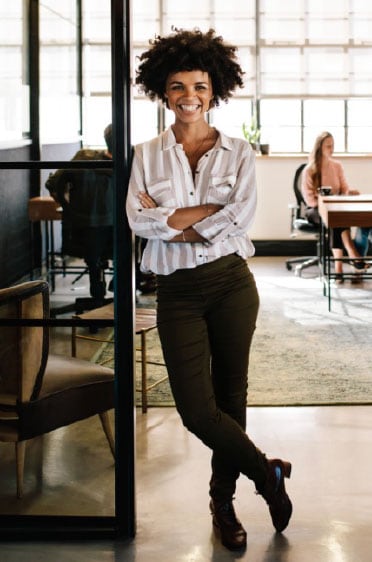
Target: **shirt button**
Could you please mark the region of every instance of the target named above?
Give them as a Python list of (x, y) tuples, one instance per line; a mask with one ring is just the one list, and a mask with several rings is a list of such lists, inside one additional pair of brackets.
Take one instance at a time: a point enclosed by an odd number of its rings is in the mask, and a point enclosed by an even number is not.
[(190, 195), (193, 196), (195, 194), (192, 192), (190, 192)]

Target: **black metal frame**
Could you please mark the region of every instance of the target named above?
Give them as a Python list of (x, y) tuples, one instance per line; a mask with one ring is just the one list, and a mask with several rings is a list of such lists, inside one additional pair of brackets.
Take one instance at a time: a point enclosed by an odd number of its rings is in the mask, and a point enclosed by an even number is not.
[[(118, 538), (123, 539), (133, 538), (135, 534), (135, 473), (134, 456), (135, 436), (134, 369), (134, 323), (135, 289), (132, 244), (132, 235), (123, 210), (130, 170), (131, 147), (130, 138), (130, 0), (111, 0), (112, 42), (112, 116), (114, 141), (113, 160), (105, 165), (113, 168), (115, 203), (114, 242), (114, 254), (115, 274), (114, 278), (115, 312), (114, 324), (115, 336), (116, 408), (115, 422), (116, 428), (115, 498), (115, 516), (64, 516), (0, 515), (0, 539), (10, 540), (51, 539), (71, 538), (78, 539)], [(38, 18), (39, 0), (29, 0), (30, 50), (30, 74), (31, 96), (30, 104), (32, 147), (32, 162), (0, 163), (1, 169), (30, 169), (40, 178), (40, 169), (103, 167), (101, 161), (48, 162), (40, 160), (39, 117), (39, 74), (38, 61), (39, 29)], [(76, 326), (89, 325), (89, 321), (50, 319), (46, 320), (0, 320), (1, 325), (21, 325)], [(102, 319), (94, 324), (102, 326), (113, 324)]]
[[(354, 260), (348, 257), (343, 257), (336, 260), (332, 255), (330, 244), (331, 240), (330, 229), (321, 220), (320, 249), (320, 265), (321, 279), (323, 287), (323, 295), (327, 297), (328, 311), (331, 312), (332, 294), (332, 281), (336, 279), (336, 274), (334, 271), (334, 265), (336, 261), (341, 261), (352, 265), (352, 262), (362, 259), (367, 262), (371, 262), (371, 256), (365, 256), (362, 258), (358, 258)], [(354, 280), (359, 273), (349, 273), (343, 273), (343, 280)], [(372, 280), (372, 272), (367, 271), (363, 271), (363, 276), (364, 280)]]

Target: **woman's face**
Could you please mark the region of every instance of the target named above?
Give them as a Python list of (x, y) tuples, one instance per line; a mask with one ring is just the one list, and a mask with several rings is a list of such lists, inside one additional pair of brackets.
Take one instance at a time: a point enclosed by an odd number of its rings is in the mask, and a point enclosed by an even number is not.
[(334, 149), (334, 142), (333, 137), (326, 137), (322, 143), (322, 156), (327, 157), (331, 157), (333, 153)]
[(196, 122), (200, 119), (204, 119), (204, 114), (210, 109), (210, 103), (213, 98), (212, 84), (208, 73), (200, 70), (195, 70), (191, 71), (183, 71), (168, 75), (165, 94), (167, 99), (169, 108), (175, 113), (176, 119), (185, 123), (191, 123)]

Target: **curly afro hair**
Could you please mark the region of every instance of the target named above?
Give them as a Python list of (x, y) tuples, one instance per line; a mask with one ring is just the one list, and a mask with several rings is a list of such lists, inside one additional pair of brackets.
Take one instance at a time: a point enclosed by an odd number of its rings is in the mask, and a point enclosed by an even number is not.
[(183, 71), (200, 70), (208, 73), (211, 79), (213, 88), (213, 104), (218, 106), (220, 100), (227, 101), (237, 87), (243, 87), (242, 77), (244, 73), (237, 61), (235, 46), (224, 43), (223, 38), (217, 35), (212, 28), (206, 34), (197, 29), (192, 30), (174, 29), (174, 33), (164, 37), (157, 36), (154, 40), (150, 41), (151, 48), (144, 52), (139, 58), (141, 62), (137, 70), (136, 84), (140, 85), (141, 89), (152, 100), (159, 99), (166, 103), (165, 92), (168, 75)]

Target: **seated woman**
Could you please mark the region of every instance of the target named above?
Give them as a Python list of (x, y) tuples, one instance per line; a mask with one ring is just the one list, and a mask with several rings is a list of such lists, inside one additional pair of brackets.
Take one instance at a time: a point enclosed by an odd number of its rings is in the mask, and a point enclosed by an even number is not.
[[(320, 224), (320, 219), (318, 208), (318, 193), (321, 186), (328, 186), (332, 188), (331, 195), (357, 195), (359, 192), (350, 188), (346, 180), (342, 164), (338, 161), (332, 158), (334, 147), (334, 140), (332, 134), (326, 131), (320, 134), (316, 139), (313, 149), (309, 157), (309, 164), (305, 167), (302, 179), (302, 191), (307, 207), (306, 215), (308, 220), (315, 224)], [(365, 264), (360, 255), (351, 237), (350, 228), (333, 228), (331, 236), (331, 245), (333, 257), (335, 258), (335, 265), (336, 281), (343, 283), (343, 263), (342, 259), (344, 248), (349, 257), (353, 259), (353, 265), (358, 270), (364, 270)]]

